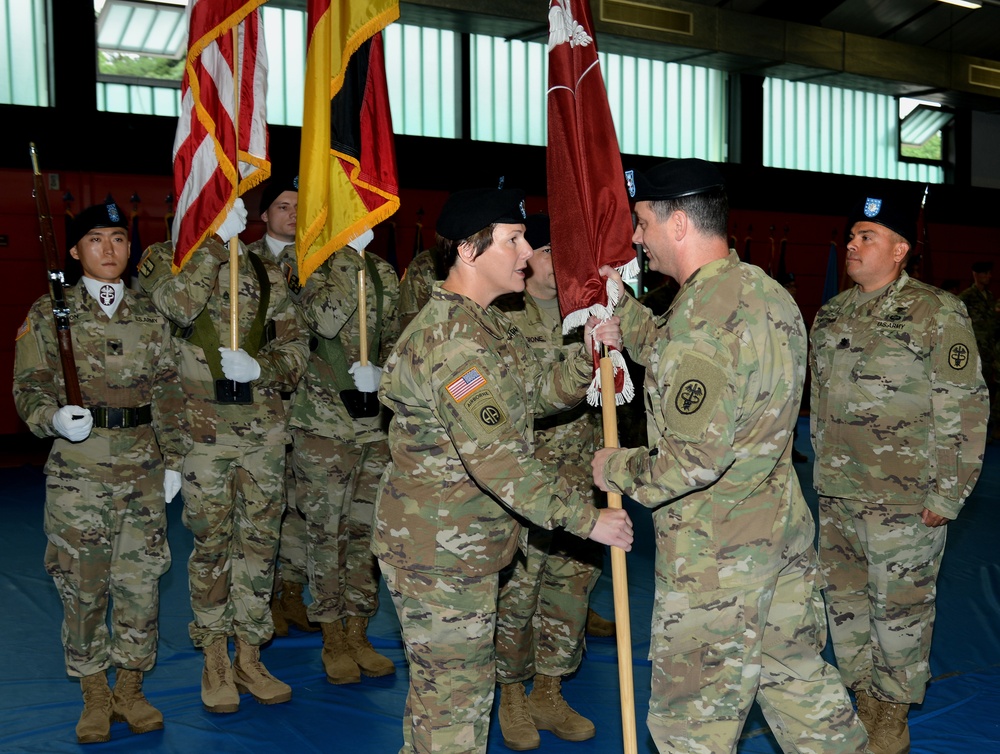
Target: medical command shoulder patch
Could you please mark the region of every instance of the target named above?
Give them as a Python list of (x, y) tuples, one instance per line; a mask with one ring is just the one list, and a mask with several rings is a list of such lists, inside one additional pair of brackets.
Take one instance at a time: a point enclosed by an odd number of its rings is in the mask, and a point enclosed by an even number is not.
[(446, 389), (453, 399), (457, 402), (461, 402), (478, 389), (485, 386), (487, 383), (485, 379), (477, 368), (471, 368), (466, 372), (447, 386)]

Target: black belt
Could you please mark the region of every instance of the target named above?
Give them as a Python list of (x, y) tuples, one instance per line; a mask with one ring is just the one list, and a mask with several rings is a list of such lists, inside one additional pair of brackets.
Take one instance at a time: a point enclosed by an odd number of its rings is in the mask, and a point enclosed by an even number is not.
[(89, 409), (94, 418), (94, 426), (100, 428), (132, 428), (152, 423), (152, 414), (150, 404), (138, 407), (93, 407)]

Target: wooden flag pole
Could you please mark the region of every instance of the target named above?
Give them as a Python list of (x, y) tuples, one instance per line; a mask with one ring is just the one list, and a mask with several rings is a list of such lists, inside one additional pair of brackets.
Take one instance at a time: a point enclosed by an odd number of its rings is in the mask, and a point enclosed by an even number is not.
[(363, 249), (359, 251), (362, 261), (362, 266), (358, 271), (357, 275), (358, 279), (358, 309), (360, 364), (365, 367), (369, 362), (368, 357), (367, 326), (367, 312), (366, 307), (367, 299), (366, 295), (365, 256), (365, 251)]
[[(239, 309), (238, 304), (239, 282), (239, 241), (237, 235), (229, 239), (230, 263), (230, 350), (239, 350)], [(233, 118), (237, 149), (237, 171), (239, 163), (239, 59), (238, 25), (233, 27), (234, 62), (233, 71), (234, 95), (234, 114)], [(237, 185), (240, 180), (237, 175)]]
[[(619, 547), (611, 546), (612, 573), (616, 630), (624, 754), (637, 754), (637, 745), (632, 664), (631, 638), (626, 559), (626, 552)], [(600, 363), (603, 427), (605, 448), (619, 448), (614, 379), (614, 368), (608, 351), (605, 346)], [(619, 493), (607, 492), (608, 508), (622, 508), (622, 498)]]

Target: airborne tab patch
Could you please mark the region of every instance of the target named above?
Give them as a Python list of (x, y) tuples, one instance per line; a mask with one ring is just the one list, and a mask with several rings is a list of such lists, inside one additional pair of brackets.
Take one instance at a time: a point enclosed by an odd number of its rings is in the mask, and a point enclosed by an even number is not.
[(485, 379), (477, 368), (471, 368), (466, 372), (447, 386), (446, 389), (453, 399), (457, 402), (461, 402), (478, 389), (487, 384)]

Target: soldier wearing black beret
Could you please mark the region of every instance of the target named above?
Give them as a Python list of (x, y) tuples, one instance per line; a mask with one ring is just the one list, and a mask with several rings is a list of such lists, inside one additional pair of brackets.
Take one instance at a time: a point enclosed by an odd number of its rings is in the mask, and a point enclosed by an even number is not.
[(813, 482), (820, 497), (820, 561), (828, 585), (824, 593), (832, 640), (841, 679), (855, 693), (859, 715), (868, 732), (870, 752), (909, 752), (908, 706), (922, 703), (929, 674), (928, 657), (935, 614), (936, 580), (946, 540), (946, 524), (957, 516), (980, 475), (989, 403), (975, 337), (963, 304), (955, 296), (908, 276), (904, 266), (916, 240), (919, 195), (895, 188), (873, 188), (857, 200), (849, 214), (846, 271), (856, 285), (827, 302), (816, 315), (811, 334), (811, 426), (816, 459)]
[[(67, 404), (59, 348), (52, 322), (52, 302), (47, 294), (34, 303), (16, 338), (13, 394), (19, 415), (36, 436), (55, 438), (47, 461), (44, 527), (46, 536), (45, 567), (55, 584), (64, 609), (62, 637), (67, 674), (80, 680), (85, 705), (75, 731), (78, 744), (109, 741), (111, 719), (125, 720), (134, 734), (163, 729), (163, 716), (142, 693), (143, 674), (153, 669), (157, 654), (159, 580), (170, 564), (165, 508), (181, 486), (183, 396), (174, 359), (169, 324), (146, 297), (130, 290), (121, 279), (129, 259), (128, 217), (116, 203), (108, 202), (86, 208), (74, 218), (68, 236), (71, 257), (79, 261), (84, 275), (65, 294), (82, 405)], [(108, 686), (107, 669), (114, 668), (114, 690)]]
[[(402, 334), (386, 364), (378, 397), (393, 412), (388, 434), (392, 463), (384, 474), (376, 508), (372, 545), (396, 607), (411, 672), (403, 743), (406, 751), (485, 752), (496, 677), (494, 649), (499, 573), (515, 555), (520, 527), (515, 514), (547, 529), (562, 527), (577, 536), (630, 548), (632, 525), (623, 511), (600, 510), (533, 456), (532, 418), (570, 407), (583, 399), (593, 371), (589, 348), (596, 319), (588, 324), (586, 348), (572, 348), (567, 359), (543, 370), (522, 333), (492, 303), (500, 295), (525, 290), (525, 272), (532, 250), (524, 238), (524, 193), (517, 189), (480, 189), (453, 194), (446, 202), (437, 224), (440, 246), (449, 262), (449, 273)], [(618, 339), (617, 319), (597, 327), (597, 338)], [(469, 701), (456, 707), (455, 698)]]
[(734, 751), (751, 704), (757, 699), (781, 725), (772, 729), (785, 751), (817, 749), (828, 753), (853, 754), (864, 749), (865, 735), (834, 668), (823, 660), (813, 637), (826, 634), (826, 624), (813, 607), (820, 598), (813, 541), (814, 525), (792, 465), (793, 430), (798, 418), (806, 365), (806, 334), (801, 315), (789, 293), (759, 268), (742, 262), (728, 244), (728, 203), (723, 176), (715, 165), (695, 158), (665, 162), (645, 172), (626, 171), (626, 183), (638, 223), (632, 240), (648, 253), (651, 268), (673, 278), (681, 285), (663, 319), (626, 296), (618, 306), (626, 346), (635, 362), (644, 366), (649, 443), (644, 447), (597, 450), (592, 464), (594, 484), (653, 508), (658, 550), (650, 655), (653, 666), (648, 725), (658, 751)]

